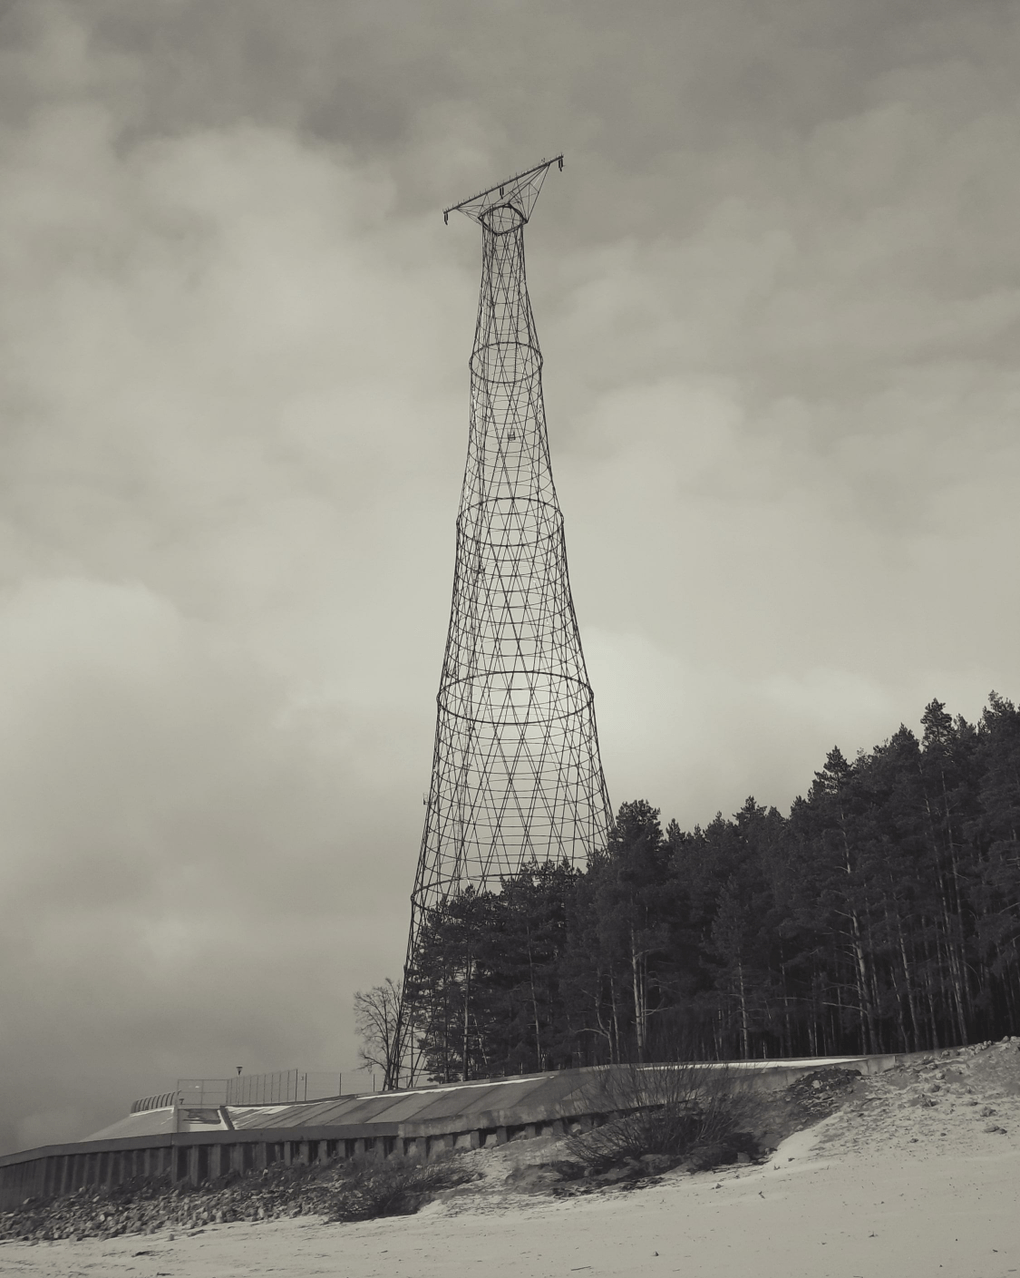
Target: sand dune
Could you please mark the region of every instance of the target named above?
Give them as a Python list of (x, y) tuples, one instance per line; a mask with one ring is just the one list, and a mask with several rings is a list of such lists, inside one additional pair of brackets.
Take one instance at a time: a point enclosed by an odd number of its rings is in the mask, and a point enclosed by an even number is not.
[(896, 1070), (867, 1081), (840, 1112), (785, 1141), (767, 1163), (692, 1175), (673, 1172), (648, 1187), (561, 1199), (510, 1187), (528, 1183), (515, 1169), (556, 1156), (544, 1142), (525, 1142), (473, 1155), (484, 1178), (412, 1216), (340, 1226), (311, 1218), (209, 1227), (191, 1234), (0, 1246), (0, 1273), (41, 1278), (158, 1278), (230, 1278), (234, 1275), (342, 1276), (346, 1278), (542, 1278), (685, 1274), (693, 1278), (922, 1278), (1001, 1278), (1020, 1270), (1020, 1038), (945, 1054), (926, 1065)]

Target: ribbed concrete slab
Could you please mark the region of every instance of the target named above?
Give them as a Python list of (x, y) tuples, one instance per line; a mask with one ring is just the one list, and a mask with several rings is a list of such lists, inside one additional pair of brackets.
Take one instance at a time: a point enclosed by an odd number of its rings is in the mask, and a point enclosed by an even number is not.
[[(406, 1125), (415, 1130), (435, 1131), (444, 1123), (449, 1130), (466, 1130), (474, 1126), (527, 1124), (577, 1112), (578, 1103), (591, 1108), (591, 1097), (584, 1097), (598, 1071), (577, 1069), (510, 1078), (428, 1086), (406, 1091), (353, 1095), (315, 1101), (261, 1106), (230, 1106), (226, 1112), (237, 1131), (361, 1127), (381, 1123)], [(727, 1068), (755, 1075), (766, 1085), (774, 1079), (776, 1084), (813, 1069), (835, 1066), (854, 1066), (866, 1073), (888, 1067), (897, 1058), (891, 1057), (846, 1057), (703, 1064), (706, 1069)], [(92, 1135), (89, 1140), (160, 1134), (174, 1130), (174, 1110), (155, 1110), (132, 1115)], [(191, 1130), (209, 1129), (204, 1125), (187, 1126)]]
[(302, 1103), (288, 1106), (228, 1108), (236, 1130), (340, 1126), (380, 1123), (419, 1123), (458, 1118), (468, 1128), (479, 1115), (522, 1111), (521, 1121), (529, 1121), (522, 1112), (544, 1111), (585, 1086), (590, 1077), (583, 1071), (565, 1071), (521, 1078), (492, 1080), (436, 1086), (407, 1091), (338, 1098), (332, 1101)]
[(284, 1106), (240, 1108), (230, 1106), (228, 1113), (236, 1129), (242, 1130), (258, 1128), (357, 1125), (375, 1122), (392, 1122), (388, 1113), (402, 1102), (403, 1093), (383, 1093), (362, 1097), (345, 1097), (330, 1101), (310, 1102)]
[(153, 1110), (133, 1114), (85, 1138), (90, 1141), (170, 1133), (175, 1131), (175, 1110), (171, 1107)]
[(391, 1122), (399, 1121), (394, 1115), (405, 1108), (406, 1094), (401, 1092), (392, 1092), (369, 1095), (350, 1099), (349, 1103), (327, 1120), (328, 1124), (351, 1123)]
[(236, 1130), (284, 1127), (315, 1127), (422, 1121), (463, 1115), (467, 1117), (496, 1108), (503, 1109), (529, 1101), (538, 1093), (562, 1095), (565, 1083), (570, 1091), (579, 1086), (576, 1076), (567, 1081), (559, 1074), (520, 1079), (461, 1084), (403, 1092), (381, 1093), (283, 1106), (229, 1107), (228, 1112)]
[(512, 1090), (518, 1095), (525, 1095), (533, 1088), (504, 1088), (492, 1084), (484, 1086), (468, 1086), (438, 1094), (432, 1091), (405, 1094), (403, 1101), (391, 1114), (399, 1122), (417, 1121), (440, 1116), (462, 1115), (467, 1119), (481, 1110), (490, 1108), (489, 1100), (498, 1093), (506, 1095)]
[(216, 1109), (189, 1110), (185, 1107), (175, 1111), (173, 1106), (161, 1109), (146, 1111), (131, 1115), (86, 1138), (92, 1140), (181, 1132), (230, 1130)]

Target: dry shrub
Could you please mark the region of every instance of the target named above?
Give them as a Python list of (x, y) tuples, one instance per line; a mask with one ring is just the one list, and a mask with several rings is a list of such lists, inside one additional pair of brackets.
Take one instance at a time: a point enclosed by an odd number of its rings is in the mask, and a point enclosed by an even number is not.
[(334, 1221), (350, 1221), (415, 1213), (439, 1191), (463, 1184), (475, 1178), (475, 1173), (469, 1170), (453, 1155), (427, 1163), (409, 1158), (391, 1158), (384, 1160), (359, 1158), (339, 1165), (329, 1183), (330, 1202), (319, 1209)]
[(733, 1070), (689, 1062), (667, 1064), (606, 1066), (596, 1072), (590, 1085), (582, 1091), (585, 1107), (605, 1121), (586, 1133), (571, 1137), (568, 1144), (572, 1156), (594, 1172), (653, 1155), (675, 1166), (684, 1161), (697, 1169), (736, 1160), (742, 1152), (754, 1157), (759, 1151), (753, 1136), (745, 1129), (752, 1124), (757, 1103), (747, 1082)]

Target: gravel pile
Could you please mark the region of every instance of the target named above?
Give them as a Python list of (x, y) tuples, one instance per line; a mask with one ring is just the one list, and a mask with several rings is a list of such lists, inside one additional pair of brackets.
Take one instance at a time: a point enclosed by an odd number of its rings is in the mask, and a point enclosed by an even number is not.
[(195, 1188), (152, 1179), (136, 1180), (108, 1189), (84, 1188), (71, 1195), (48, 1200), (28, 1199), (16, 1211), (0, 1215), (0, 1240), (45, 1241), (62, 1239), (111, 1238), (126, 1234), (147, 1234), (171, 1227), (189, 1235), (208, 1225), (238, 1221), (259, 1221), (317, 1214), (331, 1220), (355, 1220), (414, 1213), (437, 1192), (475, 1178), (473, 1172), (453, 1159), (424, 1165), (410, 1160), (389, 1160), (384, 1163), (356, 1160), (325, 1167), (272, 1169), (242, 1177), (235, 1176)]
[(826, 1116), (843, 1104), (861, 1078), (861, 1072), (857, 1069), (830, 1067), (805, 1075), (788, 1086), (783, 1094), (785, 1100), (798, 1106), (804, 1115), (814, 1120)]
[(915, 1153), (936, 1148), (965, 1156), (984, 1156), (990, 1142), (1002, 1144), (1003, 1152), (1020, 1146), (1020, 1039), (1014, 1036), (1003, 1040), (941, 1050), (909, 1060), (888, 1071), (866, 1078), (826, 1127), (818, 1146), (826, 1155), (873, 1154), (896, 1146)]

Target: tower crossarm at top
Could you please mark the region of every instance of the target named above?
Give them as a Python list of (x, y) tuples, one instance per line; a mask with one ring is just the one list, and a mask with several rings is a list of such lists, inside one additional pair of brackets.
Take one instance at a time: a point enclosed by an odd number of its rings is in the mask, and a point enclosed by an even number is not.
[(497, 208), (506, 207), (514, 209), (524, 222), (528, 222), (549, 168), (555, 163), (562, 172), (565, 158), (560, 154), (529, 169), (504, 180), (471, 197), (443, 210), (444, 223), (448, 223), (450, 212), (460, 211), (473, 220), (480, 223), (486, 214)]

